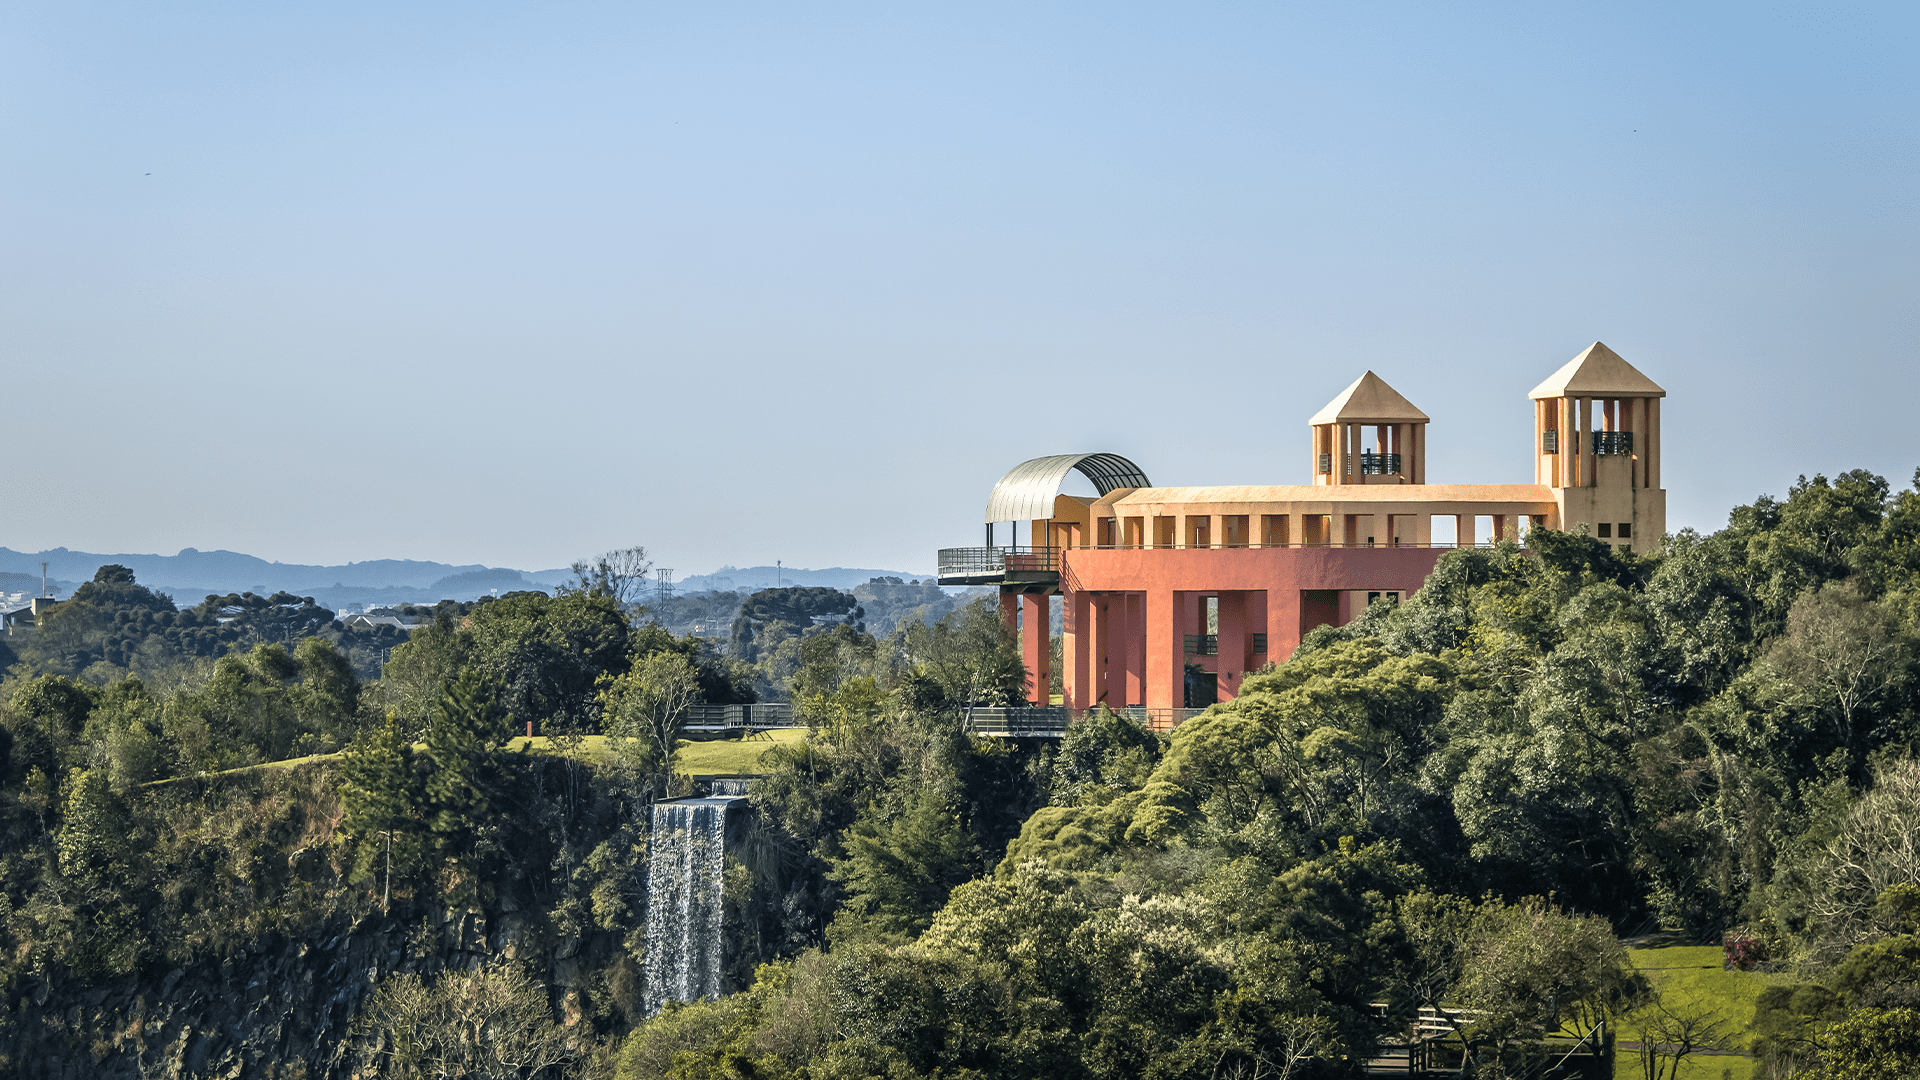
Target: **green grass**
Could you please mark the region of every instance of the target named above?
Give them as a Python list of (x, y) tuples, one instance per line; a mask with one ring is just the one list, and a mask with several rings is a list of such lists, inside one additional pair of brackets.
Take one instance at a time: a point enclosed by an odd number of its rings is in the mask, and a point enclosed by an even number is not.
[[(806, 737), (807, 728), (772, 730), (750, 738), (705, 741), (681, 740), (677, 743), (673, 766), (676, 772), (695, 775), (714, 775), (751, 774), (757, 772), (761, 755), (775, 746), (800, 741)], [(258, 770), (283, 770), (340, 757), (338, 752), (276, 761), (205, 774), (200, 778), (238, 775)], [(510, 740), (503, 749), (509, 753), (553, 754), (558, 752), (549, 737), (519, 737)], [(582, 760), (600, 762), (608, 756), (607, 737), (598, 735), (584, 736), (576, 753)], [(171, 784), (187, 778), (172, 778), (154, 782), (148, 786)], [(414, 748), (417, 753), (425, 749), (424, 743), (415, 743)]]
[(694, 775), (712, 775), (749, 774), (759, 772), (761, 756), (775, 746), (795, 743), (805, 739), (808, 731), (804, 728), (770, 730), (750, 738), (703, 741), (680, 740), (673, 759), (675, 772)]
[[(1708, 1008), (1724, 1019), (1723, 1029), (1733, 1034), (1736, 1046), (1745, 1050), (1757, 997), (1773, 978), (1763, 974), (1724, 970), (1722, 949), (1717, 946), (1673, 946), (1628, 950), (1631, 963), (1652, 982), (1670, 1009)], [(1751, 1058), (1721, 1056), (1691, 1056), (1683, 1064), (1679, 1080), (1719, 1080), (1728, 1069), (1735, 1080), (1747, 1080), (1754, 1073)], [(1642, 1075), (1638, 1051), (1620, 1049), (1616, 1055), (1615, 1080), (1637, 1080)], [(1641, 1041), (1640, 1016), (1630, 1015), (1621, 1021), (1616, 1037), (1619, 1042)]]

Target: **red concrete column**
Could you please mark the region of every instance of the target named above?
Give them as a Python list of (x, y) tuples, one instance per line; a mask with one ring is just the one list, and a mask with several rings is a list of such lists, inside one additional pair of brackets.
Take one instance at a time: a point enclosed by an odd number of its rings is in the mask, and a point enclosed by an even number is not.
[(1021, 639), (1023, 659), (1028, 669), (1027, 700), (1037, 705), (1049, 704), (1050, 662), (1051, 658), (1050, 641), (1049, 595), (1042, 593), (1027, 593), (1021, 595), (1022, 617)]
[(1146, 704), (1147, 641), (1144, 616), (1144, 596), (1138, 592), (1129, 592), (1125, 600), (1124, 634), (1118, 634), (1125, 654), (1125, 692), (1123, 704)]
[(1091, 631), (1092, 604), (1088, 593), (1076, 591), (1063, 594), (1066, 607), (1066, 624), (1063, 642), (1063, 701), (1071, 709), (1083, 711), (1092, 705), (1092, 663), (1093, 637)]
[(1218, 628), (1218, 661), (1216, 669), (1219, 675), (1220, 700), (1229, 700), (1237, 695), (1240, 678), (1244, 675), (1247, 665), (1247, 649), (1246, 593), (1235, 591), (1219, 593)]
[(1185, 594), (1165, 589), (1154, 589), (1145, 594), (1145, 676), (1146, 705), (1151, 710), (1167, 710), (1184, 706), (1184, 659), (1180, 611)]
[(1301, 597), (1298, 588), (1268, 589), (1266, 596), (1266, 622), (1268, 638), (1268, 660), (1277, 664), (1286, 662), (1300, 641)]
[(1112, 631), (1114, 627), (1114, 616), (1110, 607), (1112, 597), (1097, 593), (1087, 607), (1089, 650), (1092, 654), (1092, 682), (1087, 691), (1089, 707), (1110, 702), (1110, 689), (1114, 684), (1114, 664), (1112, 660)]
[(1010, 635), (1017, 635), (1019, 631), (1019, 592), (1003, 588), (1000, 594), (1000, 604), (1003, 623)]

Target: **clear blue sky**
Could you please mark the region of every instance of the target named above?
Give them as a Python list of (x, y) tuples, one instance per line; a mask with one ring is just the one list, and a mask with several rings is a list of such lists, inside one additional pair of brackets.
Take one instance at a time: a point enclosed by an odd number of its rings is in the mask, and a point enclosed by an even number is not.
[(734, 562), (930, 569), (935, 547), (974, 542), (991, 482), (1026, 457), (1086, 449), (1126, 453), (1161, 484), (1306, 482), (1308, 416), (1368, 367), (1428, 411), (1433, 482), (1530, 482), (1528, 389), (1597, 337), (1668, 388), (1665, 467), (1673, 526), (1721, 527), (1727, 507), (1815, 472), (1867, 467), (1906, 487), (1919, 460), (1916, 5), (1434, 4), (240, 4), (0, 4), (0, 386), (8, 432), (0, 485), (0, 545), (136, 552), (228, 548), (295, 563), (414, 557), (535, 568), (638, 542), (684, 574)]

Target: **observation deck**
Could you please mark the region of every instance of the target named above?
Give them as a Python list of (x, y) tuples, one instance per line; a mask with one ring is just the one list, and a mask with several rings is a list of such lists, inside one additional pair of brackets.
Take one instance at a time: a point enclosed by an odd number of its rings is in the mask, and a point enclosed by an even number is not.
[(1060, 549), (1049, 547), (997, 547), (940, 548), (937, 557), (937, 582), (941, 585), (1028, 585), (1057, 586), (1060, 578)]

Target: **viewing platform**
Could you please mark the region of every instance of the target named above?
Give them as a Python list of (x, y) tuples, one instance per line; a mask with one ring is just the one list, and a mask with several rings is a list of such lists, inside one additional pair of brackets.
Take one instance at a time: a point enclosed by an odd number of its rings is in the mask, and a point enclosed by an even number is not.
[(1048, 547), (965, 547), (939, 550), (937, 558), (937, 583), (942, 586), (1027, 584), (1057, 586), (1059, 581), (1060, 550)]
[[(971, 734), (993, 738), (1062, 738), (1072, 723), (1094, 710), (1075, 711), (1063, 706), (1034, 706), (990, 707), (982, 706), (964, 710), (965, 727)], [(1201, 708), (1150, 709), (1140, 704), (1113, 708), (1109, 710), (1155, 732), (1164, 733), (1205, 710)]]

